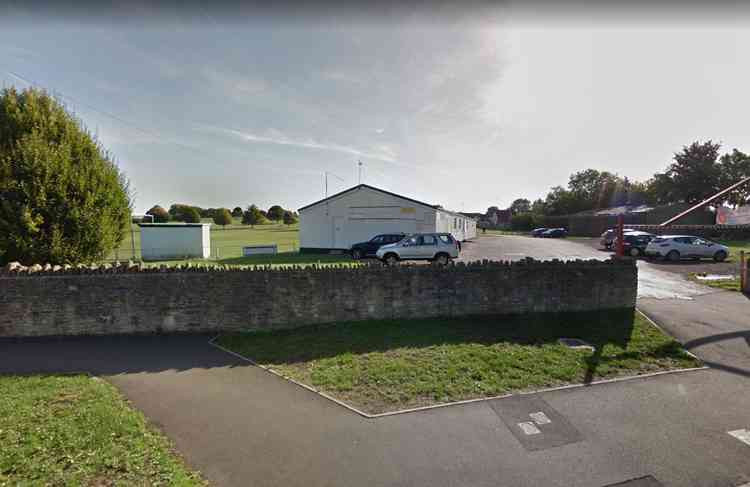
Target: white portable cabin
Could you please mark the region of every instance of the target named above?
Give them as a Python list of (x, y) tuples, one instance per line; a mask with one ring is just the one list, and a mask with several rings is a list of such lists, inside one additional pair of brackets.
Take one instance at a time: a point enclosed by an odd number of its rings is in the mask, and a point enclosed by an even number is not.
[(141, 252), (143, 260), (163, 260), (193, 258), (207, 258), (211, 256), (210, 233), (210, 223), (140, 223)]
[(304, 252), (336, 250), (349, 250), (352, 244), (369, 240), (376, 235), (384, 233), (401, 233), (444, 232), (451, 233), (457, 240), (466, 240), (476, 237), (476, 222), (473, 218), (457, 213), (445, 210), (439, 207), (364, 184), (361, 184), (344, 191), (306, 206), (299, 209), (300, 233), (300, 250)]

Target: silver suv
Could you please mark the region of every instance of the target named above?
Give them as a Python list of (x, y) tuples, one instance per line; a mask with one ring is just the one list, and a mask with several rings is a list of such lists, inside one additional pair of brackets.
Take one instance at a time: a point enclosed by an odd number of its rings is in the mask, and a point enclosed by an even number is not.
[(389, 265), (394, 265), (400, 260), (427, 260), (434, 261), (442, 265), (448, 264), (451, 259), (459, 257), (459, 244), (453, 236), (449, 233), (420, 233), (410, 235), (399, 242), (382, 246), (377, 250), (376, 254), (377, 258)]

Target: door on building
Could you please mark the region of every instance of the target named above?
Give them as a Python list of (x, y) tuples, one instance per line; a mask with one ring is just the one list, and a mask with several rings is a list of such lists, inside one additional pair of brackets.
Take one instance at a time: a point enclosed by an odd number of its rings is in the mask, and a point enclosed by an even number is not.
[(345, 241), (344, 243), (344, 217), (338, 216), (332, 217), (332, 238), (333, 248), (340, 249), (345, 249), (349, 247)]

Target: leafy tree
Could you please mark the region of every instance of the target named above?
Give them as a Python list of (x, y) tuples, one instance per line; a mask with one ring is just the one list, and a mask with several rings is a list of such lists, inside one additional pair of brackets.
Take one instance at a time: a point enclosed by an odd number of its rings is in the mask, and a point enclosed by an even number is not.
[(199, 212), (197, 208), (193, 207), (187, 207), (184, 211), (181, 216), (183, 222), (188, 223), (201, 223), (201, 217)]
[(242, 217), (243, 213), (243, 211), (241, 207), (238, 206), (234, 208), (231, 213), (232, 215), (232, 217), (238, 218)]
[(287, 225), (291, 225), (297, 222), (297, 219), (294, 213), (290, 211), (286, 210), (283, 215), (283, 223)]
[(254, 226), (254, 225), (263, 223), (266, 219), (261, 210), (255, 205), (250, 205), (247, 209), (243, 214), (242, 223), (248, 225)]
[(511, 214), (516, 215), (520, 213), (527, 213), (531, 211), (531, 202), (527, 199), (523, 198), (519, 198), (514, 200), (510, 206)]
[(523, 212), (513, 215), (511, 218), (511, 228), (514, 230), (527, 231), (532, 229), (538, 227), (538, 216), (530, 212)]
[(158, 205), (156, 205), (149, 209), (146, 213), (146, 215), (152, 215), (154, 223), (165, 223), (169, 221), (170, 215), (165, 209)]
[(689, 146), (685, 146), (681, 152), (675, 154), (672, 163), (666, 173), (673, 183), (674, 199), (688, 203), (697, 203), (719, 191), (720, 187), (720, 169), (717, 161), (719, 156), (720, 144), (715, 144), (710, 140), (704, 143), (694, 142)]
[(131, 202), (127, 180), (117, 167), (114, 159), (74, 116), (45, 92), (31, 88), (19, 92), (14, 87), (0, 91), (0, 263), (17, 260), (23, 263), (77, 263), (101, 259), (120, 243), (130, 222)]
[(542, 215), (546, 214), (546, 205), (545, 201), (540, 198), (538, 198), (532, 203), (531, 208), (531, 212), (537, 215)]
[(272, 205), (269, 209), (267, 213), (267, 218), (274, 221), (278, 221), (282, 220), (285, 210), (281, 206), (277, 205)]
[(231, 212), (226, 208), (215, 209), (214, 213), (213, 220), (215, 224), (225, 226), (233, 223)]
[[(750, 176), (750, 156), (734, 148), (731, 153), (725, 154), (720, 158), (720, 171), (721, 169), (720, 183), (721, 189), (726, 188)], [(746, 204), (750, 198), (750, 183), (749, 183), (731, 192), (724, 200), (731, 205), (736, 206)]]
[(176, 221), (180, 221), (188, 223), (199, 223), (201, 218), (201, 209), (190, 205), (182, 204), (174, 204), (170, 206), (169, 213), (172, 219)]

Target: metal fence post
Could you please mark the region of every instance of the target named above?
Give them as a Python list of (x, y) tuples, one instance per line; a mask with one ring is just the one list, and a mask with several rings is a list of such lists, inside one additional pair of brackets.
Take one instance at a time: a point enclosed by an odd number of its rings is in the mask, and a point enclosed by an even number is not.
[(744, 250), (740, 252), (740, 290), (743, 292), (749, 292), (748, 285), (748, 268), (746, 256)]

